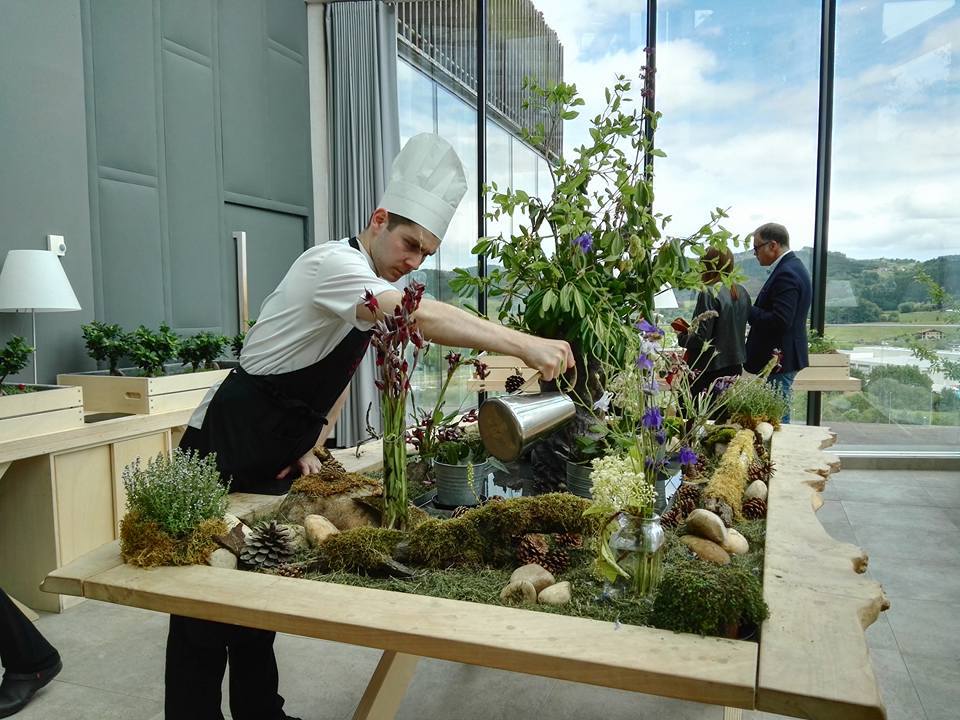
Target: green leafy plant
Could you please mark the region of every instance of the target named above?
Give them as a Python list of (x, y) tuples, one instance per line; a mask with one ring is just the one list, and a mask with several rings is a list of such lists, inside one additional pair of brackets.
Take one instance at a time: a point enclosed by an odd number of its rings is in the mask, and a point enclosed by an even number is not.
[[(960, 382), (960, 362), (949, 360), (938, 353), (931, 345), (912, 338), (909, 342), (909, 346), (914, 357), (929, 362), (929, 373), (939, 372), (954, 382)], [(946, 309), (956, 312), (960, 312), (960, 301), (953, 297), (940, 285), (924, 271), (919, 271), (915, 277), (916, 281), (923, 285), (927, 290), (933, 305), (940, 309)]]
[(728, 386), (723, 394), (725, 401), (723, 412), (726, 417), (733, 421), (749, 427), (755, 426), (757, 422), (765, 421), (770, 423), (775, 427), (779, 427), (782, 418), (788, 406), (788, 401), (781, 392), (772, 386), (761, 376), (742, 376)]
[(203, 369), (217, 369), (216, 361), (222, 353), (229, 340), (226, 336), (204, 331), (182, 341), (179, 351), (179, 358), (185, 364), (190, 364), (194, 372)]
[(460, 438), (440, 442), (435, 457), (437, 461), (450, 465), (480, 464), (494, 459), (488, 457), (484, 446), (477, 431), (467, 432)]
[(155, 332), (141, 325), (130, 335), (130, 356), (147, 377), (155, 377), (165, 374), (165, 364), (177, 356), (180, 348), (181, 341), (166, 323), (161, 323), (159, 331)]
[(235, 358), (239, 359), (240, 357), (247, 332), (256, 322), (255, 320), (247, 320), (247, 329), (242, 329), (229, 340), (231, 351)]
[(139, 458), (125, 468), (122, 473), (122, 481), (126, 491), (128, 511), (137, 514), (141, 520), (154, 522), (173, 537), (181, 537), (198, 527), (203, 521), (222, 518), (228, 506), (227, 487), (222, 481), (216, 466), (215, 455), (211, 454), (201, 458), (196, 452), (185, 452), (176, 447), (171, 456), (161, 454), (150, 460), (144, 469)]
[[(710, 245), (723, 248), (740, 240), (718, 224), (727, 214), (719, 208), (710, 213), (710, 220), (688, 237), (669, 237), (664, 231), (670, 217), (652, 211), (653, 194), (652, 171), (642, 161), (647, 153), (663, 157), (664, 153), (652, 147), (643, 129), (655, 127), (659, 117), (631, 104), (631, 81), (619, 75), (613, 89), (606, 92), (607, 106), (590, 121), (590, 142), (579, 147), (571, 160), (561, 156), (549, 165), (554, 189), (549, 197), (533, 197), (524, 191), (490, 186), (494, 209), (488, 217), (512, 216), (520, 220), (514, 235), (482, 238), (472, 252), (489, 256), (490, 272), (483, 278), (466, 269), (456, 269), (451, 287), (465, 297), (484, 290), (499, 309), (500, 322), (541, 336), (566, 338), (585, 362), (579, 377), (580, 406), (589, 406), (602, 392), (590, 360), (613, 355), (621, 367), (627, 359), (626, 348), (633, 323), (642, 317), (653, 317), (653, 296), (663, 285), (676, 289), (701, 288), (702, 255)], [(550, 128), (541, 123), (523, 137), (539, 149), (554, 132), (557, 123), (576, 117), (583, 102), (574, 85), (562, 83), (548, 89), (529, 81), (524, 84), (531, 97), (525, 104), (550, 118)]]
[(2, 384), (8, 375), (17, 374), (27, 365), (30, 355), (34, 350), (31, 346), (27, 345), (22, 337), (15, 336), (9, 340), (4, 348), (0, 352), (0, 394), (3, 394), (2, 388)]
[(667, 564), (655, 601), (651, 621), (656, 627), (681, 632), (698, 633), (702, 635), (723, 635), (728, 626), (759, 625), (768, 615), (768, 609), (763, 599), (761, 582), (758, 576), (751, 572), (747, 565), (736, 558), (730, 565), (722, 566), (671, 552), (671, 562)]
[(824, 335), (813, 329), (808, 330), (808, 352), (814, 354), (829, 354), (837, 352), (837, 344), (835, 340)]
[(110, 375), (122, 375), (122, 372), (118, 369), (119, 361), (129, 353), (130, 336), (117, 324), (108, 324), (97, 321), (92, 322), (81, 326), (83, 336), (88, 353), (95, 361), (108, 363)]

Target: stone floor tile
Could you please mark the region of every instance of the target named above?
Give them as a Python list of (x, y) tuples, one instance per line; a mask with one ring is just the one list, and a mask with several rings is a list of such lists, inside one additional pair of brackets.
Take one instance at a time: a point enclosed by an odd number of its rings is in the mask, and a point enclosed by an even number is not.
[(948, 663), (939, 658), (930, 658), (904, 653), (903, 658), (911, 677), (927, 716), (928, 720), (955, 720), (960, 714), (960, 663)]
[(882, 584), (887, 595), (893, 602), (902, 599), (936, 601), (960, 606), (960, 548), (953, 563), (947, 562), (930, 563), (917, 559), (907, 562), (887, 558), (882, 552), (871, 556), (870, 569), (872, 576)]
[(888, 619), (902, 653), (942, 659), (957, 664), (960, 660), (960, 605), (929, 601), (906, 599), (901, 598), (895, 601), (887, 612)]
[(880, 688), (881, 697), (887, 711), (887, 720), (926, 720), (925, 712), (911, 678), (899, 651), (870, 648), (870, 653), (873, 670)]
[(956, 532), (957, 528), (945, 509), (937, 507), (928, 507), (913, 505), (904, 505), (896, 501), (882, 502), (865, 502), (850, 500), (843, 500), (842, 505), (849, 521), (856, 531), (865, 526), (913, 530), (919, 529), (929, 532)]
[(887, 527), (871, 525), (861, 526), (852, 523), (859, 545), (866, 551), (872, 563), (884, 560), (922, 563), (930, 565), (942, 564), (946, 567), (956, 562), (960, 551), (960, 531), (956, 530), (933, 531), (921, 526), (913, 528)]
[(898, 480), (886, 483), (869, 480), (846, 479), (837, 483), (835, 490), (839, 500), (887, 504), (901, 506), (929, 506), (935, 504), (924, 486), (917, 483), (903, 483)]
[(162, 702), (103, 690), (56, 680), (39, 692), (23, 710), (16, 715), (16, 720), (149, 720), (162, 713)]

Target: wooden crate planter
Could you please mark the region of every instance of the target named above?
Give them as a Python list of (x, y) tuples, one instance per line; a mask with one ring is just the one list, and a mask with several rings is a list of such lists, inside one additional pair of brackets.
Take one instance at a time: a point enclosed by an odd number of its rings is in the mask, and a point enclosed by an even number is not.
[(83, 426), (83, 393), (80, 387), (65, 387), (50, 385), (36, 385), (39, 391), (0, 396), (0, 442), (22, 439), (26, 437), (76, 428)]
[(810, 354), (809, 359), (809, 366), (798, 373), (793, 386), (793, 390), (804, 391), (833, 391), (856, 392), (861, 389), (861, 380), (849, 376), (849, 355), (842, 353), (829, 353), (827, 354)]
[(85, 412), (101, 412), (143, 414), (154, 414), (195, 408), (201, 401), (211, 386), (225, 378), (230, 373), (228, 369), (172, 374), (156, 377), (116, 376), (100, 373), (61, 374), (57, 376), (57, 383), (82, 387)]
[[(467, 383), (468, 389), (472, 392), (505, 392), (505, 380), (514, 374), (518, 368), (525, 381), (530, 380), (537, 372), (533, 369), (528, 367), (522, 359), (513, 356), (501, 355), (486, 355), (481, 359), (487, 366), (489, 375), (482, 380), (477, 377), (475, 371)], [(539, 388), (535, 383), (524, 392), (539, 392)]]

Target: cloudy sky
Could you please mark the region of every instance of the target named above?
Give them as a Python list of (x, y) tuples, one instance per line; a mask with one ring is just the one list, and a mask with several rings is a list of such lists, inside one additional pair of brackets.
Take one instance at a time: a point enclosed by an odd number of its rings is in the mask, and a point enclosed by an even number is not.
[[(751, 0), (663, 0), (659, 1), (657, 107), (664, 114), (656, 142), (669, 156), (657, 163), (657, 210), (674, 215), (671, 233), (684, 235), (703, 223), (712, 207), (730, 207), (728, 228), (743, 235), (769, 219), (787, 224), (796, 247), (812, 244), (815, 200), (820, 0), (784, 0), (774, 3)], [(838, 10), (830, 248), (854, 257), (926, 258), (960, 253), (960, 51), (960, 11), (955, 0), (909, 0), (902, 2), (840, 0)], [(564, 45), (565, 79), (576, 84), (587, 102), (586, 111), (564, 128), (567, 150), (586, 141), (586, 119), (603, 107), (603, 89), (618, 72), (635, 77), (644, 60), (645, 17), (643, 0), (533, 0)]]

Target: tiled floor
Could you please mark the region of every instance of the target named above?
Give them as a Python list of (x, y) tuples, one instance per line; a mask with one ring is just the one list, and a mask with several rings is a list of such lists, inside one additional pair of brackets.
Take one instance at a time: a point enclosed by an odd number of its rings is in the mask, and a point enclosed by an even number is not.
[[(870, 555), (869, 573), (883, 583), (893, 605), (867, 632), (873, 664), (891, 720), (957, 720), (960, 716), (960, 472), (848, 470), (831, 477), (818, 517), (832, 536), (864, 547)], [(87, 601), (60, 615), (44, 615), (39, 622), (40, 628), (62, 653), (64, 672), (17, 717), (23, 720), (161, 720), (166, 617), (159, 614)], [(401, 720), (461, 718), (465, 720), (511, 720), (539, 716), (552, 720), (596, 719), (720, 720), (720, 708), (439, 661), (422, 661), (398, 715)], [(277, 641), (282, 693), (287, 699), (286, 711), (309, 720), (350, 718), (380, 655), (373, 650), (283, 635)], [(743, 717), (769, 720), (777, 716), (746, 712)]]

